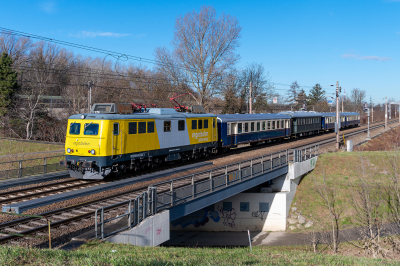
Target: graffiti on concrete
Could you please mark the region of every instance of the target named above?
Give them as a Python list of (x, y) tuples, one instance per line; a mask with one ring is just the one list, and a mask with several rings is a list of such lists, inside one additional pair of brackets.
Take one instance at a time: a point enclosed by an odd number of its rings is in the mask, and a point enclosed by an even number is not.
[(160, 235), (162, 230), (163, 229), (160, 228), (156, 229), (156, 235)]
[(183, 217), (176, 220), (170, 223), (174, 226), (178, 226), (179, 225), (183, 228), (188, 227), (186, 226), (193, 225), (197, 228), (201, 226), (205, 226), (210, 220), (210, 219), (214, 221), (215, 222), (219, 222), (220, 218), (219, 213), (216, 211), (210, 211), (206, 209), (208, 208), (204, 208), (192, 214)]
[(228, 227), (234, 228), (235, 226), (236, 212), (234, 208), (233, 208), (229, 211), (223, 211), (223, 208), (219, 206), (218, 208), (217, 208), (219, 212), (220, 212), (223, 219), (223, 224), (226, 226), (230, 226)]
[(145, 234), (147, 234), (150, 230), (151, 232), (151, 227), (149, 225), (146, 229)]
[(255, 211), (253, 212), (252, 213), (252, 217), (258, 218), (257, 217), (261, 219), (262, 221), (264, 217), (264, 214), (267, 212), (261, 211)]

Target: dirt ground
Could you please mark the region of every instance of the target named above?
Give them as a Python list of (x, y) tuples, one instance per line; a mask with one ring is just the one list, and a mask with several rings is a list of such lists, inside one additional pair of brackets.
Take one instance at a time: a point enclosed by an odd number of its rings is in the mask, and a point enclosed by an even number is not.
[(377, 137), (369, 141), (368, 142), (354, 148), (357, 151), (378, 151), (393, 150), (393, 148), (398, 147), (400, 146), (400, 127), (397, 127), (389, 131), (385, 132)]

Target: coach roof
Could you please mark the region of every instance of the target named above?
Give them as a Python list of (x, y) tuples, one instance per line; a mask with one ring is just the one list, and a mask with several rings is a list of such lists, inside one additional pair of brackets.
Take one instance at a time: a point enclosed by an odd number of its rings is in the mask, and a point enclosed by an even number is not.
[(303, 111), (286, 111), (284, 112), (280, 112), (280, 114), (283, 114), (291, 116), (293, 118), (313, 117), (320, 117), (322, 116), (321, 113), (314, 112), (310, 111), (311, 112)]
[(264, 120), (285, 119), (290, 119), (290, 116), (282, 114), (219, 114), (221, 115), (217, 115), (217, 118), (223, 122), (234, 122), (251, 121)]

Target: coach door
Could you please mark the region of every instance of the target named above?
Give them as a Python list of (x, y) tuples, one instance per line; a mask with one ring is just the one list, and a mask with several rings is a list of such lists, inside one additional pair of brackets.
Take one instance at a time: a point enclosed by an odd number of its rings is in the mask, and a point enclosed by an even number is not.
[(117, 154), (118, 155), (122, 156), (122, 152), (121, 154), (122, 149), (121, 134), (120, 129), (120, 125), (119, 123), (115, 123), (113, 124), (112, 139), (112, 158), (115, 159), (117, 158)]
[(236, 140), (237, 136), (237, 123), (231, 123), (230, 126), (231, 142), (232, 145), (236, 145), (237, 139)]

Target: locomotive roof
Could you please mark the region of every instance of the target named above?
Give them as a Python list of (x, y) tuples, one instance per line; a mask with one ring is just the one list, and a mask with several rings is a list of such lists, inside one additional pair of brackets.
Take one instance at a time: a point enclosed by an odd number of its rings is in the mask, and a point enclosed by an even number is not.
[(321, 113), (314, 112), (310, 111), (311, 112), (303, 111), (286, 111), (284, 112), (280, 112), (280, 114), (283, 114), (288, 115), (292, 118), (312, 117), (320, 117), (322, 116)]
[(221, 114), (217, 115), (217, 118), (221, 120), (223, 122), (230, 122), (247, 121), (262, 120), (283, 119), (289, 119), (291, 118), (287, 115), (281, 114), (277, 113), (279, 114)]
[[(194, 113), (178, 112), (171, 108), (153, 108), (148, 110), (148, 112), (128, 114), (118, 114), (96, 113), (84, 113), (85, 119), (98, 120), (110, 120), (133, 119), (153, 119), (157, 118), (161, 119), (176, 118), (186, 118), (209, 117), (216, 117), (216, 115), (208, 113), (200, 113), (202, 114)], [(69, 119), (81, 119), (81, 114), (76, 114), (69, 117)]]

